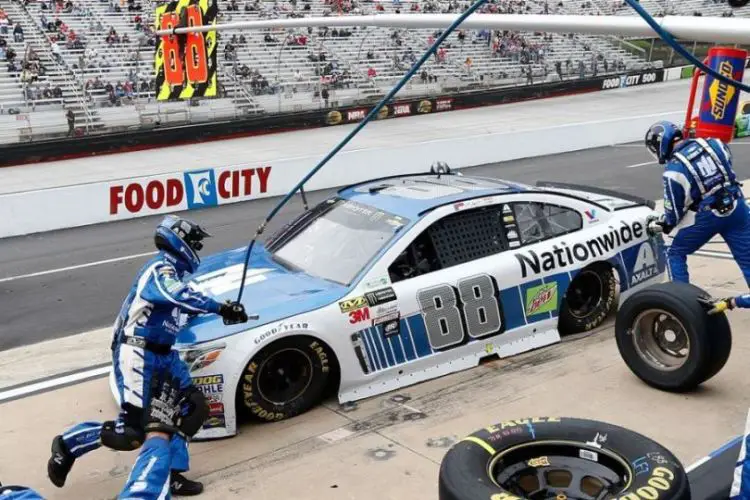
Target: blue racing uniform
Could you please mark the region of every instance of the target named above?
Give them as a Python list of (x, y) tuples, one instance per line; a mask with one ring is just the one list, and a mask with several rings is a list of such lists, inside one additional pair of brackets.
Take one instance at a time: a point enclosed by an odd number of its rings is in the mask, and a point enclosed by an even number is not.
[[(221, 303), (193, 289), (181, 281), (186, 270), (181, 268), (181, 262), (168, 253), (162, 251), (141, 269), (122, 307), (115, 324), (112, 348), (114, 374), (121, 404), (121, 413), (114, 425), (115, 434), (128, 426), (134, 429), (142, 424), (142, 410), (148, 405), (151, 379), (154, 374), (165, 371), (180, 380), (180, 389), (185, 390), (192, 385), (189, 369), (172, 348), (181, 326), (182, 314), (219, 313)], [(62, 436), (65, 446), (75, 459), (103, 445), (101, 437), (103, 426), (102, 422), (84, 422), (69, 429)], [(186, 441), (176, 434), (172, 439), (172, 469), (181, 472), (190, 469)]]
[(193, 386), (188, 367), (182, 362), (173, 347), (186, 315), (213, 313), (221, 315), (226, 325), (246, 322), (248, 318), (242, 304), (226, 302), (222, 304), (192, 288), (182, 280), (185, 276), (196, 271), (200, 263), (197, 252), (203, 248), (201, 240), (210, 235), (197, 224), (170, 214), (159, 225), (154, 236), (155, 245), (161, 251), (140, 270), (115, 322), (112, 344), (114, 378), (122, 410), (116, 421), (80, 423), (53, 439), (47, 467), (49, 479), (58, 487), (63, 487), (77, 458), (104, 445), (115, 450), (130, 451), (142, 446), (145, 436), (145, 409), (154, 403), (151, 386), (166, 377), (173, 381), (170, 385), (183, 394), (183, 416), (191, 415), (186, 432), (172, 433), (170, 458), (171, 464), (172, 493), (188, 496), (197, 495), (203, 491), (203, 484), (180, 475), (189, 468), (186, 439), (196, 434), (208, 415), (208, 403), (202, 392)]
[(667, 253), (669, 274), (673, 281), (689, 282), (687, 256), (694, 253), (718, 233), (723, 237), (750, 287), (750, 216), (739, 184), (733, 171), (731, 154), (727, 146), (719, 139), (687, 139), (676, 145), (663, 173), (665, 225), (673, 228), (673, 241)]
[[(155, 436), (146, 440), (136, 461), (126, 484), (118, 497), (121, 500), (159, 500), (171, 498), (169, 484), (170, 474), (171, 452), (170, 442), (162, 437)], [(11, 486), (4, 488), (0, 485), (0, 500), (44, 500), (42, 496), (35, 491), (25, 487)]]

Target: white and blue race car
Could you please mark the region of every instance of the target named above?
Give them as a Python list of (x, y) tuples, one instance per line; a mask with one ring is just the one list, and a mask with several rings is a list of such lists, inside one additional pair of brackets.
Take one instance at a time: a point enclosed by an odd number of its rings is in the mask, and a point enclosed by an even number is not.
[[(267, 421), (277, 421), (300, 414), (318, 403), (328, 391), (337, 391), (340, 403), (354, 401), (476, 366), (484, 357), (505, 357), (559, 342), (561, 334), (585, 331), (599, 326), (617, 303), (639, 289), (662, 280), (665, 267), (662, 238), (647, 235), (645, 219), (654, 213), (651, 202), (621, 194), (569, 185), (542, 183), (536, 186), (446, 173), (386, 177), (341, 189), (337, 194), (301, 215), (252, 252), (242, 301), (248, 311), (259, 315), (259, 319), (227, 327), (217, 315), (193, 317), (179, 335), (177, 347), (190, 367), (195, 384), (210, 398), (211, 415), (197, 438), (208, 439), (236, 435), (238, 412)], [(242, 275), (245, 247), (206, 257), (192, 280), (193, 286), (222, 300), (236, 298)]]

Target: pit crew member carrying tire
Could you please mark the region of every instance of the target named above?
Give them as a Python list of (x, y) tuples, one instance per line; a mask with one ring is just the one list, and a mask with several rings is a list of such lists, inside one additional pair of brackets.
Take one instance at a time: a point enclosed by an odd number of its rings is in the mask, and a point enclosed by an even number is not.
[(731, 153), (727, 145), (718, 139), (683, 139), (682, 131), (672, 122), (660, 121), (650, 127), (645, 138), (646, 147), (662, 165), (666, 165), (663, 176), (664, 194), (664, 215), (653, 216), (646, 222), (650, 234), (675, 232), (672, 243), (667, 252), (668, 272), (673, 281), (689, 282), (687, 256), (697, 251), (717, 234), (722, 235), (750, 287), (750, 217), (740, 185), (732, 168)]
[[(196, 408), (183, 415), (181, 411), (184, 394), (178, 389), (181, 383), (180, 378), (171, 378), (164, 370), (160, 375), (152, 377), (151, 384), (152, 397), (145, 413), (144, 431), (146, 439), (127, 481), (118, 498), (122, 500), (155, 500), (161, 498), (169, 498), (169, 485), (171, 461), (170, 441), (175, 434), (194, 435), (202, 425), (204, 418)], [(20, 486), (4, 486), (0, 485), (0, 497), (4, 500), (44, 500), (41, 495), (28, 487)]]
[[(150, 400), (151, 379), (154, 375), (165, 371), (180, 381), (179, 389), (184, 392), (187, 406), (205, 419), (208, 415), (207, 401), (201, 392), (193, 385), (188, 368), (172, 348), (182, 325), (182, 313), (193, 315), (212, 313), (222, 315), (225, 324), (245, 322), (249, 319), (240, 303), (221, 303), (196, 291), (182, 281), (186, 274), (195, 272), (200, 263), (197, 252), (203, 248), (202, 240), (210, 235), (198, 225), (190, 221), (169, 214), (156, 228), (155, 243), (160, 252), (140, 270), (115, 322), (112, 346), (114, 375), (120, 398), (121, 412), (116, 421), (79, 423), (53, 439), (52, 455), (48, 462), (48, 477), (58, 487), (63, 487), (70, 471), (77, 458), (104, 445), (114, 450), (129, 451), (139, 448), (145, 441), (143, 409), (147, 407)], [(171, 493), (175, 495), (197, 495), (203, 491), (203, 484), (185, 478), (181, 473), (189, 469), (187, 439), (192, 435), (180, 434), (171, 438)]]

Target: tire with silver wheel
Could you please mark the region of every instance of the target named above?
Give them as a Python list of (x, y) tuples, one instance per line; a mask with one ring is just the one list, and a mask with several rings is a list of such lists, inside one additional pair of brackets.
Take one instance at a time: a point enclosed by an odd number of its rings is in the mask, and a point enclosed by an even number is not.
[(609, 315), (616, 301), (617, 283), (614, 270), (608, 263), (595, 263), (579, 271), (567, 289), (561, 307), (558, 328), (561, 335), (579, 333), (591, 330), (601, 325)]
[(727, 361), (731, 350), (731, 330), (725, 314), (709, 316), (697, 299), (710, 296), (701, 289), (693, 285), (677, 282), (667, 282), (648, 287), (634, 294), (623, 303), (617, 315), (615, 333), (619, 352), (631, 371), (649, 385), (670, 392), (682, 392), (692, 390), (718, 373)]
[(329, 348), (316, 339), (306, 336), (294, 336), (280, 339), (264, 347), (253, 357), (244, 370), (238, 389), (237, 398), (237, 407), (243, 412), (258, 420), (265, 421), (278, 421), (293, 417), (306, 411), (319, 402), (328, 384), (332, 358)]

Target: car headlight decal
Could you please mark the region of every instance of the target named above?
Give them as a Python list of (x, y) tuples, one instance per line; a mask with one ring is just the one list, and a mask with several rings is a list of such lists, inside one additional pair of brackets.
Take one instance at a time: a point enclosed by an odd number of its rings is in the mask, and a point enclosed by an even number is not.
[(195, 349), (187, 349), (180, 352), (180, 357), (188, 366), (191, 373), (201, 370), (209, 366), (218, 360), (226, 346), (226, 344), (220, 344), (207, 347)]

